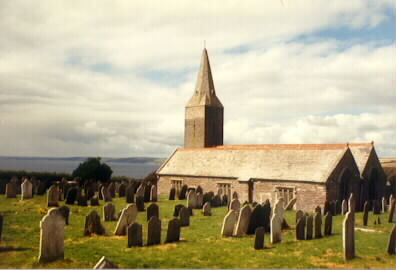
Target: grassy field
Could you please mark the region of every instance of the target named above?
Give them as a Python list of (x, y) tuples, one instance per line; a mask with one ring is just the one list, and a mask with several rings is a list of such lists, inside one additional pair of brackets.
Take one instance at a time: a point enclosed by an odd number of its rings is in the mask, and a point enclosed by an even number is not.
[[(102, 206), (96, 207), (85, 207), (71, 206), (69, 225), (65, 227), (65, 259), (43, 264), (37, 262), (40, 235), (39, 222), (47, 211), (45, 196), (38, 196), (31, 200), (23, 201), (16, 199), (7, 199), (1, 194), (0, 199), (0, 211), (4, 216), (3, 235), (0, 244), (0, 268), (92, 268), (100, 258), (104, 255), (121, 268), (392, 268), (396, 267), (396, 256), (389, 256), (386, 252), (386, 247), (390, 230), (392, 225), (387, 223), (387, 215), (381, 215), (382, 225), (373, 225), (374, 218), (371, 214), (368, 228), (376, 230), (369, 232), (356, 231), (356, 247), (357, 258), (345, 264), (342, 254), (341, 226), (342, 216), (335, 217), (333, 221), (334, 236), (304, 241), (295, 241), (295, 211), (286, 212), (286, 218), (292, 229), (282, 232), (282, 244), (271, 245), (269, 241), (269, 233), (265, 235), (265, 250), (253, 250), (254, 236), (239, 238), (221, 238), (220, 233), (223, 218), (227, 212), (226, 207), (212, 209), (213, 215), (209, 217), (202, 215), (200, 210), (194, 210), (194, 214), (191, 218), (189, 227), (183, 227), (181, 231), (181, 239), (180, 243), (162, 244), (157, 246), (134, 248), (126, 248), (127, 242), (126, 236), (113, 236), (116, 222), (102, 222), (106, 229), (106, 236), (83, 237), (85, 215), (95, 208), (102, 217)], [(170, 201), (162, 199), (159, 203), (162, 225), (162, 243), (165, 239), (167, 224), (172, 217), (174, 205), (186, 202), (184, 201)], [(140, 212), (138, 216), (138, 222), (143, 224), (143, 233), (145, 239), (147, 231), (146, 212)], [(126, 205), (124, 198), (117, 198), (112, 201), (116, 206), (117, 212)], [(362, 216), (359, 212), (356, 217), (357, 227), (362, 227)]]

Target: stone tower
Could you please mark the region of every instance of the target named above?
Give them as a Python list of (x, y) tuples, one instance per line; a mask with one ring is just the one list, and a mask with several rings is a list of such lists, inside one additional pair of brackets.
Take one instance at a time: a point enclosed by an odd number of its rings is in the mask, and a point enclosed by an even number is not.
[(211, 147), (219, 145), (223, 145), (223, 123), (224, 109), (222, 104), (216, 95), (207, 50), (204, 48), (202, 55), (200, 69), (198, 75), (194, 93), (192, 97), (187, 104), (185, 108), (185, 124), (184, 147), (188, 148), (197, 147)]

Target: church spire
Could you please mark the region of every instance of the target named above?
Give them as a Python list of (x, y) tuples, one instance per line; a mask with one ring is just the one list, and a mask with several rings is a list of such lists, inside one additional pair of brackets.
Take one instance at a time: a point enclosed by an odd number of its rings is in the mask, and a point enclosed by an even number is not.
[(216, 95), (212, 74), (210, 66), (208, 54), (206, 48), (204, 48), (201, 58), (201, 63), (199, 72), (197, 78), (194, 94), (186, 106), (212, 105), (210, 106), (224, 107), (219, 100)]

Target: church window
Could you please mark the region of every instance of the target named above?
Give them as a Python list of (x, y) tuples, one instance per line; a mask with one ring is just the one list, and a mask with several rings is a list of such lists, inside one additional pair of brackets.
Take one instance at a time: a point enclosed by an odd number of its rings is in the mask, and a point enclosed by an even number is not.
[(231, 184), (227, 183), (218, 183), (217, 185), (219, 193), (223, 195), (227, 195), (227, 196), (230, 201), (231, 195)]
[(290, 187), (276, 187), (275, 191), (276, 199), (283, 198), (284, 200), (284, 206), (286, 206), (295, 196), (295, 189)]
[(171, 180), (171, 182), (172, 188), (173, 186), (176, 190), (176, 194), (180, 194), (179, 193), (183, 184), (183, 180)]

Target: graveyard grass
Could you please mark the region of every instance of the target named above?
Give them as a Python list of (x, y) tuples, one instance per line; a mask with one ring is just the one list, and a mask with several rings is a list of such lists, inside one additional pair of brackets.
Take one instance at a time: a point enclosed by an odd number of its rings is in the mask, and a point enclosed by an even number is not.
[[(396, 264), (396, 256), (391, 256), (385, 253), (390, 229), (394, 224), (387, 224), (387, 214), (381, 214), (382, 225), (373, 225), (374, 219), (370, 212), (368, 228), (377, 232), (367, 232), (355, 231), (357, 258), (345, 263), (343, 258), (341, 225), (343, 216), (333, 217), (333, 235), (319, 239), (300, 241), (295, 241), (295, 211), (286, 211), (285, 214), (288, 224), (293, 228), (282, 232), (282, 243), (273, 245), (269, 241), (269, 234), (265, 233), (265, 250), (253, 250), (254, 236), (249, 236), (238, 238), (221, 238), (220, 233), (223, 219), (227, 211), (226, 207), (212, 208), (212, 216), (203, 216), (200, 210), (195, 210), (190, 220), (190, 226), (181, 228), (181, 241), (177, 243), (163, 244), (149, 247), (127, 248), (127, 236), (113, 236), (116, 222), (102, 222), (106, 230), (106, 236), (83, 237), (85, 217), (91, 210), (96, 209), (103, 221), (103, 200), (98, 207), (89, 207), (70, 206), (69, 225), (65, 227), (65, 259), (47, 263), (38, 263), (40, 229), (38, 224), (48, 210), (46, 206), (46, 196), (37, 196), (30, 200), (6, 199), (4, 195), (0, 195), (0, 211), (4, 216), (3, 232), (0, 244), (0, 268), (92, 268), (103, 255), (120, 268), (394, 268)], [(169, 201), (164, 197), (160, 197), (159, 207), (162, 224), (161, 243), (165, 241), (168, 222), (172, 217), (174, 205), (181, 203), (186, 204), (186, 201)], [(146, 212), (139, 212), (137, 222), (143, 225), (143, 237), (146, 244), (147, 230)], [(125, 198), (114, 198), (117, 213), (126, 206)], [(356, 227), (362, 227), (362, 213), (356, 213)]]

